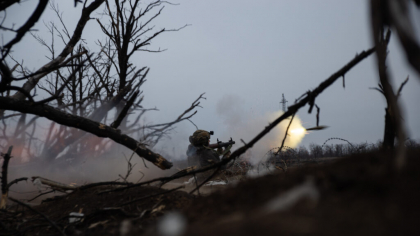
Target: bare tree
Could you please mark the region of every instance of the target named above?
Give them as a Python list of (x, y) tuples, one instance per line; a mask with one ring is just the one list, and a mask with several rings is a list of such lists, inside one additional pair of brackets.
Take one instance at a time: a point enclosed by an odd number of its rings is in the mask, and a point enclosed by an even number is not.
[[(56, 34), (65, 45), (61, 52), (57, 54), (53, 40), (50, 45), (40, 36), (33, 34), (40, 44), (46, 47), (51, 54), (49, 62), (34, 72), (25, 70), (23, 65), (12, 58), (10, 54), (12, 47), (17, 45), (23, 35), (30, 31), (47, 5), (48, 1), (41, 1), (36, 10), (36, 17), (31, 16), (22, 28), (16, 31), (16, 38), (1, 48), (2, 55), (0, 66), (1, 77), (0, 88), (0, 118), (3, 123), (2, 129), (4, 137), (15, 137), (6, 141), (13, 142), (35, 122), (38, 117), (44, 117), (52, 121), (42, 147), (41, 156), (53, 161), (65, 148), (69, 149), (68, 154), (74, 156), (81, 152), (101, 150), (109, 143), (101, 138), (108, 138), (126, 147), (162, 169), (170, 168), (172, 164), (160, 155), (152, 151), (149, 147), (154, 145), (178, 123), (195, 115), (200, 104), (200, 100), (204, 98), (202, 94), (180, 115), (172, 121), (161, 124), (144, 125), (139, 121), (149, 109), (142, 107), (141, 103), (143, 99), (141, 88), (149, 71), (147, 67), (139, 67), (130, 60), (135, 52), (160, 52), (164, 50), (154, 50), (149, 48), (152, 40), (164, 32), (177, 31), (182, 28), (168, 30), (164, 29), (156, 30), (152, 23), (154, 19), (160, 15), (167, 2), (158, 0), (147, 4), (144, 9), (140, 9), (140, 0), (122, 1), (114, 1), (115, 7), (110, 6), (109, 1), (95, 0), (88, 5), (86, 0), (79, 21), (74, 32), (70, 34), (65, 25), (57, 5), (51, 5), (61, 23), (62, 30), (54, 22), (47, 25), (52, 37)], [(100, 7), (105, 1), (105, 14), (109, 20), (108, 23), (96, 21), (107, 38), (104, 42), (96, 41), (100, 48), (98, 53), (92, 53), (80, 38), (87, 22), (91, 19), (91, 13)], [(21, 115), (14, 135), (7, 135), (7, 125), (5, 121), (21, 113), (36, 115), (27, 122), (27, 115)], [(39, 100), (35, 89), (45, 91), (50, 97)], [(18, 81), (27, 81), (21, 86), (13, 85)], [(10, 69), (11, 60), (17, 65)], [(3, 31), (8, 29), (2, 26)], [(16, 91), (13, 95), (10, 91)]]
[[(409, 1), (405, 0), (398, 1), (386, 0), (370, 0), (371, 16), (372, 38), (377, 50), (376, 56), (381, 88), (386, 98), (389, 108), (390, 126), (391, 130), (395, 130), (398, 141), (396, 164), (396, 169), (401, 169), (405, 164), (405, 146), (406, 134), (404, 124), (401, 118), (401, 110), (397, 100), (397, 96), (394, 92), (390, 83), (391, 77), (386, 69), (387, 42), (388, 36), (384, 37), (385, 29), (392, 27), (395, 29), (399, 38), (408, 61), (415, 70), (420, 74), (420, 45), (415, 36), (413, 24), (409, 16), (408, 7)], [(419, 1), (416, 0), (415, 2), (419, 7)]]
[[(383, 149), (389, 149), (394, 148), (394, 144), (396, 136), (396, 129), (394, 124), (392, 112), (390, 102), (391, 104), (391, 102), (388, 96), (386, 96), (382, 85), (381, 83), (382, 82), (378, 83), (378, 87), (372, 88), (380, 92), (385, 98), (387, 103), (387, 107), (385, 109), (385, 116), (384, 135), (382, 145)], [(397, 100), (400, 97), (402, 90), (404, 86), (408, 81), (408, 76), (407, 78), (400, 86), (396, 95), (395, 96)]]

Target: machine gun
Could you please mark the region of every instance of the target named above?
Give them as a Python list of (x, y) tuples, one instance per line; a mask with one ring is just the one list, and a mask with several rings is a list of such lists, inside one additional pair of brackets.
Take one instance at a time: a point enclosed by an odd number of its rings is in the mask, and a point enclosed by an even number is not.
[(214, 148), (229, 147), (227, 146), (231, 145), (235, 144), (235, 141), (232, 140), (232, 138), (230, 138), (230, 140), (228, 142), (224, 142), (220, 141), (217, 139), (217, 143), (209, 144), (208, 147), (210, 148)]

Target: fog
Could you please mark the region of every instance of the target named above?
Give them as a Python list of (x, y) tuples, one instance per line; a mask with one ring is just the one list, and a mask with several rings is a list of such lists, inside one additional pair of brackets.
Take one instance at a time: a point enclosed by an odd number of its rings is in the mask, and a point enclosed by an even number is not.
[[(206, 99), (202, 100), (197, 114), (189, 121), (182, 122), (154, 148), (169, 160), (184, 160), (189, 137), (196, 129), (213, 130), (215, 134), (211, 141), (221, 140), (226, 141), (232, 137), (236, 142), (234, 150), (250, 140), (282, 113), (280, 101), (283, 93), (291, 106), (304, 92), (312, 89), (351, 60), (357, 54), (372, 47), (368, 8), (368, 2), (363, 0), (345, 1), (324, 0), (320, 1), (200, 1), (186, 0), (177, 5), (167, 5), (156, 20), (156, 28), (176, 29), (185, 25), (189, 26), (177, 32), (167, 33), (153, 40), (151, 49), (169, 49), (161, 53), (138, 53), (132, 60), (138, 66), (147, 66), (151, 68), (147, 81), (142, 88), (145, 96), (143, 106), (147, 108), (156, 107), (159, 111), (149, 112), (142, 122), (159, 123), (173, 120), (187, 108), (203, 92)], [(285, 145), (292, 147), (314, 143), (321, 144), (330, 137), (343, 138), (354, 143), (367, 142), (372, 143), (382, 139), (383, 135), (386, 102), (381, 94), (368, 88), (377, 86), (378, 78), (375, 57), (370, 56), (345, 75), (345, 88), (341, 80), (329, 88), (317, 98), (316, 103), (320, 108), (320, 125), (327, 125), (327, 129), (288, 137)], [(132, 153), (119, 147), (108, 154), (116, 158), (97, 159), (83, 156), (84, 161), (75, 165), (69, 163), (65, 173), (48, 166), (20, 169), (18, 161), (11, 164), (10, 178), (43, 174), (53, 176), (67, 182), (116, 180), (119, 174), (125, 174), (126, 163), (124, 156), (129, 157)], [(410, 80), (403, 90), (401, 100), (405, 124), (411, 139), (420, 140), (420, 107), (417, 103), (420, 99), (420, 78), (408, 65), (397, 38), (393, 34), (389, 47), (388, 65), (395, 90), (408, 75)], [(12, 54), (17, 61), (23, 61), (27, 69), (35, 69), (46, 63), (48, 52), (29, 33), (14, 49)], [(281, 145), (288, 121), (282, 123), (256, 144), (247, 156), (257, 162), (271, 149)], [(58, 1), (58, 5), (63, 12), (63, 18), (68, 30), (72, 32), (81, 10), (81, 3), (75, 8), (72, 1)], [(27, 1), (12, 7), (7, 13), (6, 24), (22, 23), (22, 15), (30, 14), (37, 2)], [(94, 51), (98, 49), (94, 41), (105, 38), (95, 21), (91, 20), (82, 36), (85, 47)], [(143, 161), (136, 156), (133, 160), (136, 164), (131, 181), (137, 181), (142, 175), (139, 171), (147, 174), (147, 179), (161, 174), (151, 163), (145, 162), (149, 168), (144, 167)], [(316, 125), (316, 113), (308, 114), (306, 106), (298, 112), (291, 129), (302, 127), (308, 128)], [(50, 8), (42, 15), (42, 20), (35, 25), (36, 33), (51, 43), (51, 36), (44, 25), (51, 21), (60, 24)], [(412, 7), (412, 18), (419, 19), (420, 12)], [(104, 21), (101, 9), (93, 17)], [(62, 50), (62, 42), (56, 39), (56, 50)], [(39, 127), (46, 127), (47, 121), (40, 119)], [(12, 36), (8, 33), (2, 33), (5, 42)], [(419, 36), (420, 28), (418, 19), (415, 34)]]

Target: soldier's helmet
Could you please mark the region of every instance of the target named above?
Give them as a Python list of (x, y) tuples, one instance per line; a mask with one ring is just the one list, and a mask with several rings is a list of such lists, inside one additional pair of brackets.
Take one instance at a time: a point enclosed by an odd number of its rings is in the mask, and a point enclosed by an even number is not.
[(208, 131), (202, 130), (196, 130), (193, 134), (193, 135), (189, 137), (189, 140), (192, 145), (198, 147), (204, 145), (208, 145), (208, 143), (210, 139), (210, 134)]

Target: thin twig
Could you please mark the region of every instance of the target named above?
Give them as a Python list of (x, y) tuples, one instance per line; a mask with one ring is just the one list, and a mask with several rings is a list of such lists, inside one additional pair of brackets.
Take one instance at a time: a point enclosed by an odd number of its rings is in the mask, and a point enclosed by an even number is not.
[(28, 200), (28, 202), (30, 202), (36, 199), (41, 196), (51, 193), (57, 191), (53, 189), (53, 190), (45, 192), (42, 193), (36, 196), (31, 199)]
[(402, 83), (399, 88), (396, 96), (397, 98), (398, 100), (398, 98), (401, 94), (403, 87), (405, 86), (409, 79), (409, 76), (407, 76), (407, 77)]
[(296, 113), (295, 112), (292, 116), (290, 121), (285, 132), (285, 135), (283, 141), (282, 139), (282, 143), (278, 150), (275, 154), (276, 155), (278, 155), (282, 150), (284, 146), (285, 141), (288, 135), (288, 132), (292, 122)]
[(26, 177), (21, 177), (23, 178), (19, 178), (12, 181), (7, 184), (7, 188), (9, 189), (12, 185), (17, 183), (21, 181), (27, 181), (28, 178)]

